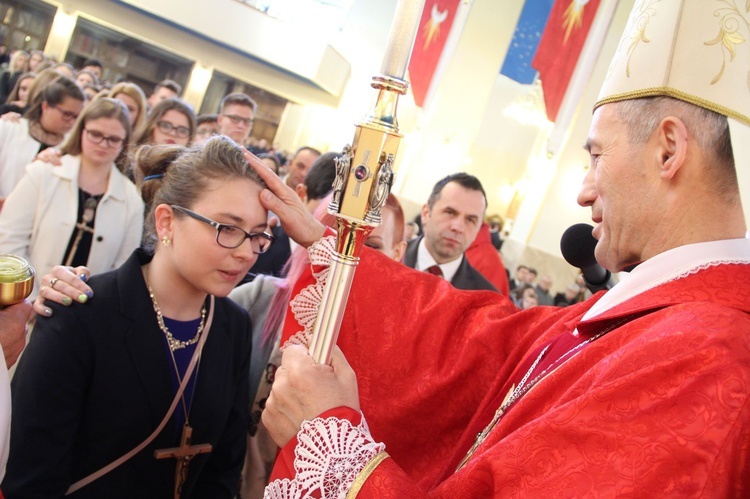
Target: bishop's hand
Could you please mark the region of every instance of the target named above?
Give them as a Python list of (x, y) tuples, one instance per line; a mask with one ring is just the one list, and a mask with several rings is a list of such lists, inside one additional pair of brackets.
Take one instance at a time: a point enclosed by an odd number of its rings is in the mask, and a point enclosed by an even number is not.
[(263, 422), (275, 442), (282, 448), (298, 432), (303, 421), (310, 420), (331, 409), (346, 406), (358, 411), (360, 408), (356, 376), (340, 349), (335, 349), (331, 365), (316, 364), (310, 356), (306, 347), (292, 344), (284, 349), (281, 366), (276, 372), (272, 389), (262, 416)]
[(300, 245), (306, 248), (323, 237), (326, 228), (310, 214), (295, 191), (290, 188), (271, 170), (255, 156), (247, 151), (243, 156), (269, 187), (261, 192), (260, 199), (262, 205), (279, 217), (282, 226), (287, 235)]

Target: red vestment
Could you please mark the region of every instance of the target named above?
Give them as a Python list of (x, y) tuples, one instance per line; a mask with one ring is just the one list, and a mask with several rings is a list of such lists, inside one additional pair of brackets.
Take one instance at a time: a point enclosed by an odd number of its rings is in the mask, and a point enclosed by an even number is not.
[[(374, 440), (385, 443), (390, 458), (382, 461), (367, 478), (357, 496), (366, 498), (441, 497), (447, 498), (628, 496), (635, 497), (750, 497), (750, 285), (750, 264), (722, 264), (653, 288), (585, 322), (580, 319), (603, 294), (568, 308), (538, 307), (519, 312), (510, 301), (491, 292), (462, 291), (423, 273), (406, 272), (374, 252), (366, 250), (358, 268), (338, 343), (357, 374), (361, 406)], [(586, 345), (516, 402), (462, 469), (454, 472), (475, 438), (491, 420), (508, 391), (508, 381), (522, 376), (520, 366), (538, 346), (576, 329), (588, 339), (607, 330), (604, 335)], [(289, 477), (295, 439), (284, 448), (272, 478)], [(343, 407), (335, 412), (339, 418), (348, 411), (355, 425), (359, 414)], [(288, 319), (285, 336), (293, 331)]]
[(492, 244), (489, 225), (487, 223), (483, 223), (474, 241), (464, 253), (471, 266), (478, 271), (497, 288), (499, 292), (506, 296), (510, 296), (508, 277), (500, 254)]

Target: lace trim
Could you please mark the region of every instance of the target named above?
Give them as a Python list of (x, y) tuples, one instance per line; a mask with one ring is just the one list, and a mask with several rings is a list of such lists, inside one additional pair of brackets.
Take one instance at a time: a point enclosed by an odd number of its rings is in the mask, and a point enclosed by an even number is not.
[(724, 265), (735, 265), (740, 264), (747, 265), (750, 261), (741, 259), (730, 259), (728, 260), (720, 260), (708, 262), (702, 264), (682, 272), (678, 275), (674, 276), (666, 281), (665, 283), (684, 278), (715, 266)]
[(319, 306), (322, 300), (325, 284), (329, 271), (331, 258), (335, 250), (336, 236), (327, 236), (310, 246), (308, 250), (310, 260), (316, 282), (306, 287), (295, 297), (291, 300), (290, 304), (295, 320), (302, 326), (303, 330), (296, 333), (290, 337), (284, 345), (296, 344), (308, 346), (310, 341)]
[(303, 423), (297, 436), (298, 442), (295, 451), (294, 469), (296, 477), (292, 480), (286, 479), (273, 481), (265, 488), (264, 499), (300, 499), (316, 497), (323, 499), (344, 499), (360, 473), (367, 467), (368, 463), (385, 450), (385, 444), (374, 442), (363, 416), (360, 425), (354, 426), (349, 421), (336, 418), (317, 418)]

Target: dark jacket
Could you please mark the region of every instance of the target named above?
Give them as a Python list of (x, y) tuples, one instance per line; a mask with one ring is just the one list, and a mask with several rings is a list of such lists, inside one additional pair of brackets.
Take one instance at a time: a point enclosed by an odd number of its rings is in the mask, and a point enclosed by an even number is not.
[[(140, 268), (151, 259), (138, 249), (119, 269), (92, 277), (90, 283), (95, 294), (89, 304), (63, 307), (47, 302), (54, 311), (53, 318), (39, 318), (12, 382), (13, 406), (10, 455), (2, 490), (6, 499), (62, 497), (69, 485), (110, 463), (141, 443), (157, 428), (173, 400), (174, 390), (169, 369), (173, 369)], [(248, 368), (251, 346), (248, 314), (228, 299), (216, 299), (214, 320), (201, 357), (190, 416), (194, 444), (211, 443), (213, 451), (193, 458), (182, 497), (203, 498), (234, 498), (245, 453), (245, 432), (248, 419)], [(74, 498), (161, 498), (173, 496), (175, 459), (155, 460), (154, 450), (179, 446), (179, 430), (171, 420), (151, 444), (124, 464), (70, 496)]]
[[(465, 290), (489, 290), (498, 292), (497, 288), (493, 285), (468, 263), (466, 257), (462, 255), (462, 261), (457, 271), (451, 281), (451, 283), (455, 288)], [(423, 237), (423, 235), (407, 243), (407, 248), (404, 256), (403, 263), (409, 267), (415, 268), (417, 259), (418, 246)]]

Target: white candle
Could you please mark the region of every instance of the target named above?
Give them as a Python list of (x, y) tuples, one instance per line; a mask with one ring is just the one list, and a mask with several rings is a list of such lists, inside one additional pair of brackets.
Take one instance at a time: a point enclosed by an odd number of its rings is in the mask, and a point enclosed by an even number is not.
[(396, 9), (381, 68), (382, 75), (403, 79), (405, 75), (417, 31), (424, 6), (425, 0), (399, 0)]

